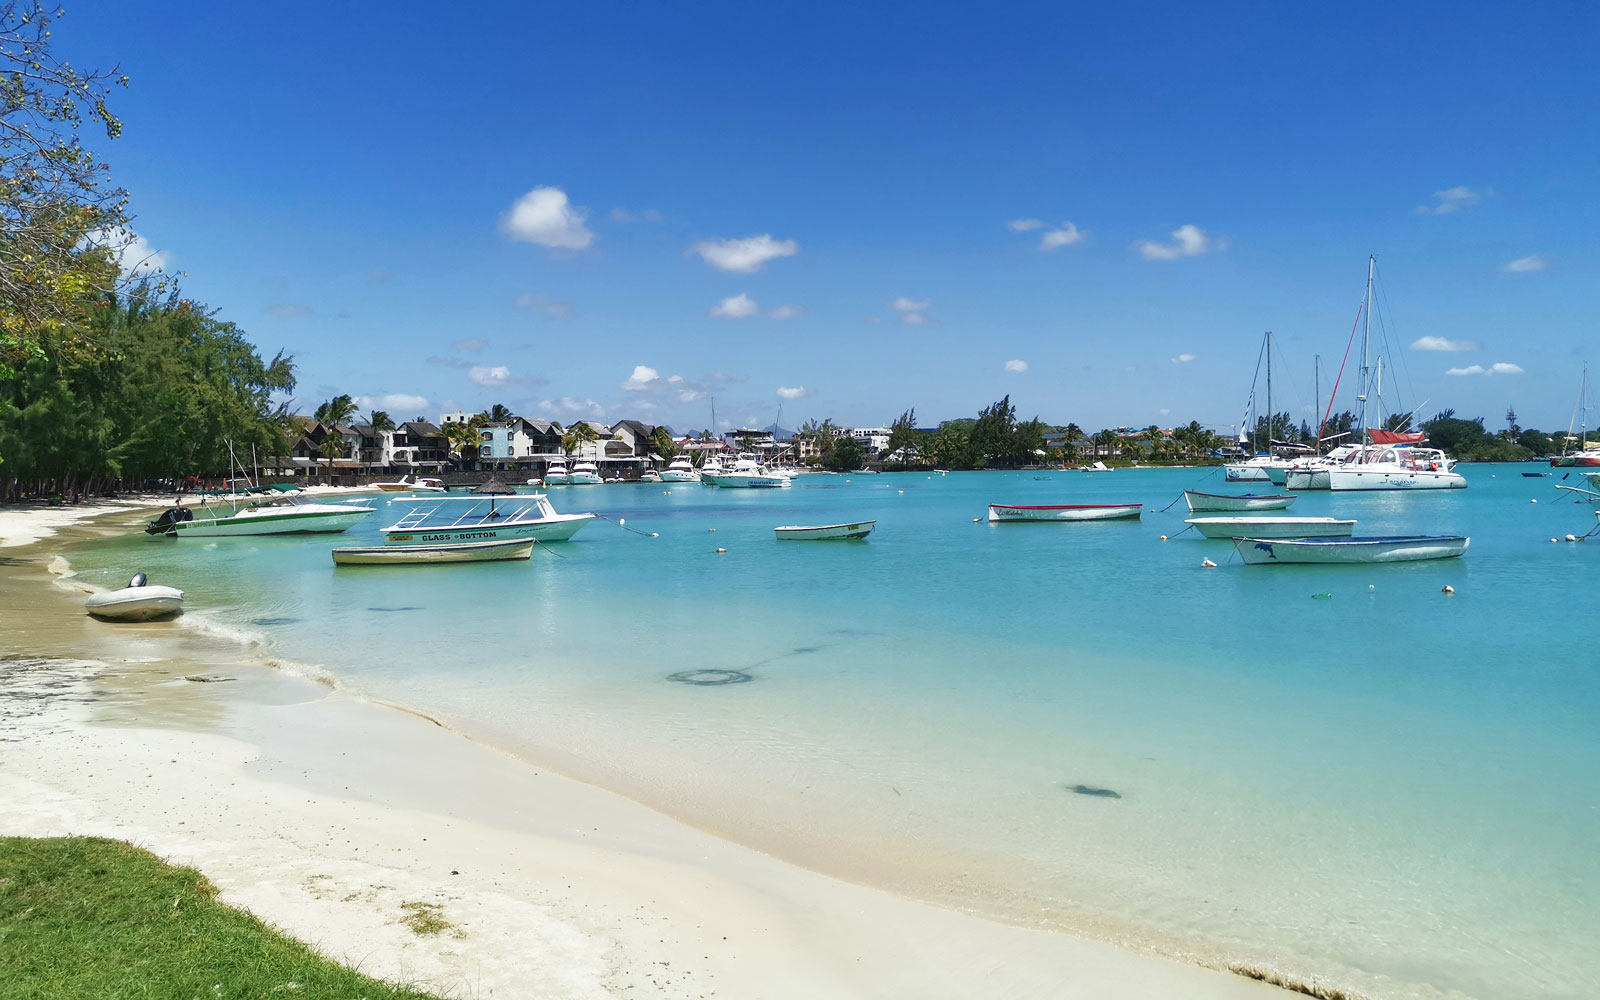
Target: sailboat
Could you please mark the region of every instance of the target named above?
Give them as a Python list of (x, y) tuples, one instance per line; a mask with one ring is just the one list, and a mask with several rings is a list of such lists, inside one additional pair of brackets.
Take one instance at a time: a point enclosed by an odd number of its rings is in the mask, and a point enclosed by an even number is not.
[[(1600, 441), (1591, 445), (1587, 440), (1587, 395), (1588, 363), (1585, 362), (1578, 396), (1573, 413), (1573, 420), (1569, 422), (1569, 429), (1563, 443), (1563, 454), (1550, 459), (1551, 466), (1560, 467), (1580, 466), (1585, 467), (1600, 467)], [(1572, 426), (1577, 420), (1581, 411), (1582, 416), (1579, 439), (1579, 449), (1575, 452), (1567, 451), (1573, 439)]]
[[(1272, 408), (1272, 360), (1271, 353), (1272, 335), (1269, 330), (1265, 335), (1265, 350), (1267, 370), (1267, 451), (1244, 461), (1224, 464), (1225, 479), (1230, 482), (1258, 482), (1269, 481), (1277, 485), (1285, 485), (1289, 463), (1273, 454), (1272, 430), (1274, 419)], [(1239, 440), (1242, 447), (1247, 441), (1246, 429), (1249, 425), (1249, 418), (1254, 412), (1254, 386), (1252, 386), (1250, 404), (1247, 408), (1246, 421), (1240, 428)]]
[(1329, 487), (1333, 492), (1452, 489), (1465, 488), (1468, 484), (1463, 476), (1453, 470), (1454, 462), (1440, 449), (1420, 447), (1426, 436), (1423, 432), (1390, 431), (1371, 426), (1368, 419), (1369, 402), (1377, 399), (1380, 424), (1382, 413), (1382, 359), (1380, 355), (1375, 371), (1370, 364), (1370, 338), (1375, 256), (1369, 256), (1363, 335), (1359, 424), (1364, 435), (1359, 441), (1366, 446), (1358, 449), (1341, 464), (1329, 469)]

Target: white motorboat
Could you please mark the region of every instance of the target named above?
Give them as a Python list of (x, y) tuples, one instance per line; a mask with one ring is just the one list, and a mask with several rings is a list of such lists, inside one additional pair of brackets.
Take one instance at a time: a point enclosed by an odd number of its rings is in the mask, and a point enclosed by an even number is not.
[(580, 461), (574, 465), (567, 478), (567, 484), (572, 485), (597, 485), (602, 484), (603, 480), (594, 461)]
[(146, 533), (171, 537), (218, 537), (326, 533), (343, 532), (373, 513), (376, 508), (352, 503), (319, 503), (290, 498), (281, 498), (247, 506), (229, 505), (204, 505), (197, 508), (180, 506), (167, 510), (146, 526)]
[(1128, 504), (1058, 505), (1016, 505), (990, 504), (988, 510), (988, 519), (991, 523), (1033, 521), (1081, 521), (1127, 519), (1140, 518), (1143, 504)]
[(863, 539), (875, 529), (875, 519), (861, 522), (819, 526), (781, 526), (774, 529), (778, 540), (840, 540)]
[(592, 513), (559, 514), (545, 495), (536, 493), (504, 496), (472, 496), (404, 499), (390, 502), (410, 508), (397, 522), (383, 530), (385, 544), (396, 546), (450, 543), (454, 544), (505, 539), (532, 539), (542, 542), (567, 541), (596, 516)]
[(117, 590), (97, 593), (87, 598), (85, 605), (89, 615), (99, 618), (118, 620), (145, 621), (176, 614), (182, 611), (184, 592), (172, 587), (148, 584), (145, 573), (138, 573), (131, 580), (128, 587)]
[(372, 484), (372, 488), (387, 492), (428, 492), (441, 493), (447, 491), (447, 487), (441, 479), (428, 477), (419, 477), (408, 475), (404, 475), (397, 481)]
[(639, 478), (639, 482), (650, 483), (660, 483), (664, 481), (663, 476), (659, 473), (652, 469), (644, 471)]
[(547, 467), (543, 482), (545, 486), (567, 485), (569, 481), (569, 472), (565, 460), (557, 459), (550, 462)]
[(753, 456), (742, 456), (732, 464), (732, 468), (718, 474), (714, 478), (716, 486), (724, 488), (778, 488), (790, 486), (789, 478), (765, 472)]
[(417, 565), (515, 560), (528, 560), (537, 541), (532, 538), (511, 538), (475, 542), (345, 547), (332, 549), (332, 559), (336, 565)]
[(1277, 485), (1285, 485), (1290, 463), (1282, 459), (1271, 456), (1259, 455), (1242, 462), (1224, 464), (1225, 479), (1230, 482), (1271, 482)]
[(1281, 510), (1290, 507), (1297, 498), (1290, 495), (1268, 494), (1218, 495), (1187, 490), (1183, 493), (1190, 513), (1237, 511)]
[(1246, 565), (1289, 564), (1371, 564), (1443, 559), (1463, 556), (1471, 541), (1466, 536), (1383, 536), (1356, 538), (1321, 538), (1282, 540), (1243, 537), (1234, 540), (1235, 549)]
[(676, 483), (691, 483), (700, 481), (700, 474), (693, 466), (689, 456), (685, 454), (680, 454), (674, 458), (666, 470), (661, 473), (660, 477), (663, 482)]
[(721, 455), (712, 454), (706, 456), (699, 471), (699, 481), (702, 485), (711, 486), (717, 486), (716, 478), (729, 470), (732, 463), (728, 461)]
[(1209, 539), (1229, 539), (1243, 537), (1258, 539), (1288, 539), (1338, 537), (1349, 537), (1356, 523), (1355, 519), (1340, 519), (1316, 516), (1300, 517), (1258, 517), (1216, 516), (1188, 518), (1185, 523), (1194, 526), (1199, 533)]

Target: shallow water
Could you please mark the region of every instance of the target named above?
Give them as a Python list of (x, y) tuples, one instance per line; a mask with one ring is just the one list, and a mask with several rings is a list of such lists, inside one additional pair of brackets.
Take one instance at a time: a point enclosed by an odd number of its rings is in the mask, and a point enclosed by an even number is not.
[[(1271, 964), (1382, 996), (1585, 997), (1600, 994), (1600, 738), (1600, 687), (1585, 609), (1600, 585), (1600, 543), (1549, 542), (1595, 526), (1593, 510), (1514, 466), (1463, 466), (1471, 489), (1421, 494), (1304, 494), (1291, 513), (1358, 518), (1357, 534), (1458, 533), (1473, 536), (1465, 559), (1378, 567), (1242, 567), (1227, 544), (1183, 532), (1182, 488), (1235, 493), (1212, 470), (804, 476), (788, 491), (741, 491), (671, 484), (552, 488), (558, 510), (596, 510), (654, 538), (596, 520), (569, 543), (539, 547), (532, 563), (333, 569), (328, 548), (371, 541), (397, 514), (387, 507), (344, 536), (167, 540), (138, 535), (80, 546), (69, 555), (84, 579), (110, 587), (137, 570), (190, 592), (191, 620), (263, 637), (269, 656), (326, 670), (352, 690), (414, 706), (479, 736), (643, 799), (698, 824), (823, 870), (1023, 921), (1068, 925), (1221, 961)], [(979, 524), (987, 503), (1137, 502), (1148, 505), (1141, 522)], [(776, 542), (773, 526), (871, 519), (879, 526), (867, 542)]]

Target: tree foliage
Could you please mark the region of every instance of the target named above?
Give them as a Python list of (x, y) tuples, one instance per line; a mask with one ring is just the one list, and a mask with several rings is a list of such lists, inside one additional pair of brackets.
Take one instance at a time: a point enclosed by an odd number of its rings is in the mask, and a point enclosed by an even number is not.
[(856, 471), (863, 467), (865, 457), (862, 445), (857, 439), (851, 436), (843, 436), (837, 440), (826, 461), (826, 467), (835, 471)]

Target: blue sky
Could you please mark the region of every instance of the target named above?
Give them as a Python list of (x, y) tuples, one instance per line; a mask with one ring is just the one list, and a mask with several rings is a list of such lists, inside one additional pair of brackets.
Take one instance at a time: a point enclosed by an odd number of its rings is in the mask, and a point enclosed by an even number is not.
[(1600, 6), (1547, 3), (1512, 10), (1444, 4), (972, 5), (716, 4), (668, 5), (96, 3), (73, 4), (55, 31), (59, 49), (79, 66), (122, 65), (133, 86), (117, 96), (125, 137), (96, 145), (133, 197), (134, 227), (195, 297), (237, 322), (266, 353), (285, 347), (300, 361), (302, 407), (345, 391), (406, 418), (503, 402), (528, 416), (640, 418), (686, 428), (735, 423), (829, 417), (849, 425), (884, 423), (913, 405), (922, 423), (968, 415), (1008, 392), (1022, 415), (1088, 426), (1237, 422), (1265, 329), (1275, 331), (1278, 408), (1310, 413), (1314, 354), (1336, 370), (1364, 287), (1367, 254), (1378, 254), (1389, 347), (1405, 404), (1485, 416), (1495, 428), (1511, 403), (1525, 426), (1565, 427), (1596, 335), (1600, 90), (1592, 57)]

